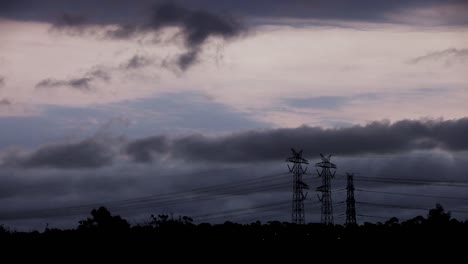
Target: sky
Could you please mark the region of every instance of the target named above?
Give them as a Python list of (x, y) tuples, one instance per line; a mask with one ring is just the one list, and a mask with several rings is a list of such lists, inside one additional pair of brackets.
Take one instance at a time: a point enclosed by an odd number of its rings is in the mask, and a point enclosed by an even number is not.
[[(319, 153), (330, 154), (338, 168), (332, 184), (336, 223), (343, 223), (346, 172), (355, 173), (356, 178), (358, 222), (373, 222), (394, 216), (404, 219), (427, 214), (427, 210), (406, 208), (433, 208), (438, 201), (458, 219), (467, 219), (468, 206), (465, 185), (468, 181), (468, 32), (468, 1), (347, 1), (261, 0), (217, 1), (211, 0), (179, 1), (3, 0), (0, 7), (0, 223), (21, 230), (43, 229), (47, 225), (63, 228), (75, 227), (96, 204), (103, 204), (135, 223), (142, 223), (151, 213), (197, 216), (224, 216), (205, 221), (241, 220), (224, 212), (241, 212), (252, 218), (260, 217), (290, 221), (292, 178), (285, 161), (291, 154), (290, 148), (302, 149), (310, 164), (304, 180), (311, 188), (306, 203), (306, 222), (320, 222), (320, 207), (314, 189), (322, 184), (313, 165), (321, 161)], [(162, 204), (157, 195), (167, 194), (170, 201)], [(270, 212), (264, 212), (264, 204), (285, 203), (271, 206)], [(396, 207), (363, 204), (371, 201)], [(399, 195), (394, 193), (424, 195), (428, 197)]]

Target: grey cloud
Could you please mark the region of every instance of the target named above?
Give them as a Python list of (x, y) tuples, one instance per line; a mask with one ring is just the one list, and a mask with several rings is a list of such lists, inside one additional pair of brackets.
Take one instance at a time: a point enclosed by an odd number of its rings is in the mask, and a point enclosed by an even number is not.
[(115, 29), (111, 29), (106, 31), (105, 36), (112, 39), (126, 39), (134, 37), (139, 31), (139, 30), (138, 26), (134, 25), (120, 25)]
[(150, 65), (153, 61), (152, 59), (141, 55), (135, 55), (126, 62), (120, 65), (120, 68), (127, 69), (136, 69)]
[(239, 35), (243, 30), (241, 25), (232, 18), (219, 16), (215, 14), (199, 10), (195, 11), (172, 3), (167, 3), (156, 6), (149, 22), (142, 27), (146, 30), (159, 30), (168, 26), (176, 26), (182, 29), (181, 33), (186, 47), (188, 49), (186, 53), (180, 55), (176, 62), (180, 69), (185, 70), (195, 63), (196, 63), (202, 46), (210, 36), (215, 36), (220, 37), (225, 40)]
[[(219, 16), (215, 14), (203, 11), (189, 9), (172, 3), (157, 4), (153, 9), (148, 21), (138, 24), (118, 24), (116, 29), (106, 30), (105, 36), (116, 39), (124, 39), (131, 38), (138, 34), (151, 32), (157, 33), (162, 29), (169, 26), (175, 26), (181, 29), (180, 35), (182, 38), (187, 51), (179, 56), (174, 62), (182, 70), (186, 70), (192, 65), (198, 61), (198, 57), (202, 47), (208, 38), (212, 36), (220, 37), (225, 40), (238, 36), (243, 30), (243, 27), (234, 19), (227, 16)], [(64, 31), (73, 33), (86, 32), (86, 27), (91, 25), (86, 23), (79, 17), (72, 17), (67, 15), (62, 17), (53, 27)]]
[(468, 49), (461, 49), (452, 48), (444, 50), (432, 52), (425, 55), (414, 58), (410, 60), (409, 59), (409, 63), (414, 64), (433, 61), (442, 61), (446, 63), (447, 64), (449, 64), (454, 61), (465, 61), (468, 57)]
[(5, 84), (5, 78), (4, 77), (0, 75), (0, 87), (4, 86)]
[(50, 79), (46, 79), (42, 80), (35, 85), (36, 88), (49, 87), (54, 87), (58, 86), (67, 85), (68, 81), (62, 81), (56, 80), (49, 78)]
[(54, 24), (55, 27), (60, 28), (68, 27), (73, 26), (73, 27), (82, 26), (86, 24), (86, 20), (84, 16), (76, 16), (68, 14), (65, 14), (60, 17), (57, 20)]
[(88, 25), (85, 17), (81, 15), (75, 16), (76, 15), (64, 14), (54, 21), (52, 28), (52, 30), (65, 31), (69, 34), (83, 34), (86, 27)]
[(12, 103), (9, 99), (5, 98), (4, 98), (0, 100), (0, 106), (8, 106), (12, 105)]
[(87, 73), (86, 74), (87, 78), (96, 79), (100, 79), (105, 81), (109, 81), (111, 78), (111, 77), (108, 71), (104, 69), (95, 67), (95, 68), (90, 71)]
[(111, 164), (113, 160), (113, 153), (109, 147), (102, 143), (92, 139), (88, 139), (83, 141), (75, 143), (65, 144), (46, 145), (27, 155), (22, 155), (13, 153), (4, 158), (3, 164), (6, 166), (29, 168), (47, 167), (65, 169), (88, 168), (95, 168)]
[(98, 80), (110, 81), (110, 74), (106, 71), (102, 69), (93, 69), (85, 74), (84, 77), (77, 78), (73, 78), (66, 80), (59, 80), (50, 78), (42, 80), (36, 84), (35, 88), (51, 88), (56, 87), (65, 86), (84, 91), (88, 91), (92, 89), (91, 85), (93, 81)]
[(176, 64), (183, 70), (184, 70), (188, 69), (191, 65), (195, 64), (198, 60), (199, 49), (193, 49), (195, 50), (191, 50), (181, 55), (177, 58)]
[[(68, 81), (66, 81), (66, 85), (70, 86), (74, 88), (80, 89), (84, 89), (89, 90), (90, 88), (90, 84), (89, 84), (92, 79), (88, 77), (84, 77), (84, 78), (71, 79)], [(53, 82), (52, 84), (54, 84)]]
[(171, 3), (156, 6), (151, 22), (146, 26), (155, 29), (159, 29), (166, 26), (180, 26), (183, 30), (186, 43), (189, 47), (197, 47), (205, 42), (205, 40), (212, 35), (227, 38), (235, 36), (240, 33), (242, 28), (240, 24), (233, 19), (228, 17), (223, 17), (210, 13), (202, 11), (193, 11)]
[(169, 149), (169, 140), (164, 136), (154, 136), (156, 137), (151, 137), (143, 139), (136, 140), (134, 141), (126, 147), (125, 151), (128, 155), (132, 156), (134, 160), (141, 162), (147, 162), (152, 160), (154, 153), (166, 153)]
[(126, 153), (136, 161), (149, 161), (154, 155), (167, 156), (177, 159), (205, 162), (246, 162), (279, 160), (287, 156), (291, 147), (303, 149), (309, 153), (331, 153), (341, 155), (354, 155), (368, 153), (380, 154), (397, 153), (421, 149), (430, 149), (439, 148), (454, 151), (468, 150), (468, 142), (466, 138), (468, 131), (468, 118), (458, 119), (459, 120), (437, 121), (432, 120), (424, 121), (403, 120), (392, 124), (388, 122), (373, 122), (364, 126), (358, 126), (336, 129), (325, 129), (318, 127), (309, 127), (305, 126), (293, 129), (281, 129), (243, 132), (222, 137), (211, 138), (200, 135), (194, 135), (172, 139), (161, 137), (148, 138), (129, 143), (126, 147)]
[(53, 87), (64, 86), (68, 86), (76, 89), (83, 90), (89, 90), (90, 88), (90, 83), (92, 79), (88, 77), (85, 77), (81, 78), (73, 78), (69, 80), (63, 80), (47, 79), (43, 80), (36, 84), (35, 88)]

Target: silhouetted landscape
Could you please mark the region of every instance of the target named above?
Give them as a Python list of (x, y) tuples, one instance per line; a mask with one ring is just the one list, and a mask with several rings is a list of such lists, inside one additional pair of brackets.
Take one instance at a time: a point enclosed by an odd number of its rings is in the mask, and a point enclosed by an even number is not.
[(347, 225), (324, 225), (316, 223), (310, 223), (303, 225), (292, 224), (288, 222), (270, 221), (264, 223), (257, 221), (247, 224), (240, 224), (227, 221), (222, 224), (211, 224), (207, 223), (193, 224), (191, 218), (187, 216), (181, 216), (173, 219), (166, 215), (151, 215), (146, 223), (137, 225), (130, 225), (128, 221), (117, 215), (112, 215), (104, 206), (93, 210), (89, 218), (81, 220), (76, 228), (63, 230), (52, 228), (47, 228), (43, 231), (21, 232), (14, 231), (5, 226), (0, 226), (0, 240), (5, 243), (16, 244), (30, 244), (45, 245), (42, 243), (65, 243), (70, 242), (97, 243), (106, 241), (114, 243), (125, 244), (164, 243), (177, 242), (188, 244), (204, 242), (217, 244), (228, 243), (235, 241), (242, 243), (260, 242), (305, 243), (318, 244), (316, 243), (347, 244), (356, 242), (369, 243), (387, 243), (391, 242), (404, 244), (433, 243), (441, 245), (446, 241), (460, 241), (460, 243), (466, 243), (468, 235), (468, 221), (458, 220), (451, 217), (450, 212), (446, 212), (442, 205), (438, 204), (426, 214), (401, 222), (395, 217), (382, 222)]

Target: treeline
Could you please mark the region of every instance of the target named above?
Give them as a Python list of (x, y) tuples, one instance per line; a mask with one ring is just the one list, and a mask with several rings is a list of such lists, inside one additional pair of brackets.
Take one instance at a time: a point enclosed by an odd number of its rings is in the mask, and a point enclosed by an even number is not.
[(196, 243), (200, 241), (208, 241), (219, 243), (236, 241), (257, 242), (300, 242), (345, 244), (358, 241), (367, 242), (387, 242), (392, 241), (408, 243), (414, 243), (434, 241), (439, 243), (446, 240), (461, 241), (466, 244), (468, 236), (468, 221), (462, 221), (452, 218), (450, 212), (446, 212), (441, 205), (437, 204), (435, 208), (431, 209), (426, 217), (420, 216), (401, 222), (394, 217), (386, 221), (375, 223), (366, 222), (359, 225), (324, 225), (313, 223), (302, 225), (291, 224), (287, 222), (271, 221), (264, 223), (258, 221), (250, 224), (240, 224), (227, 221), (222, 224), (212, 224), (206, 223), (194, 224), (192, 219), (186, 216), (172, 219), (167, 215), (152, 215), (145, 224), (130, 225), (128, 221), (118, 216), (114, 216), (104, 207), (92, 210), (91, 217), (80, 221), (77, 228), (64, 230), (53, 228), (47, 228), (42, 232), (24, 232), (12, 231), (7, 227), (0, 224), (0, 240), (11, 244), (34, 243), (62, 243), (68, 241), (84, 241), (96, 244), (110, 241), (116, 243), (147, 243), (153, 244), (160, 243)]

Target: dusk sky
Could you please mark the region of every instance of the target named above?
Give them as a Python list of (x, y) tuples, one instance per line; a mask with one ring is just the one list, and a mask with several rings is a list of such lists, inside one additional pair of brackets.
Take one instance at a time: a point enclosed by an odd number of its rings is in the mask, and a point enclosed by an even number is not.
[[(309, 186), (307, 222), (320, 222), (320, 210), (314, 190), (321, 184), (313, 165), (320, 160), (320, 153), (333, 154), (332, 160), (338, 167), (332, 187), (335, 191), (345, 187), (344, 172), (356, 173), (356, 188), (380, 192), (356, 192), (356, 201), (398, 205), (402, 208), (355, 205), (359, 215), (408, 218), (428, 213), (403, 207), (431, 208), (439, 201), (447, 210), (468, 211), (468, 97), (468, 1), (365, 1), (245, 0), (231, 1), (200, 0), (186, 1), (1, 0), (0, 9), (0, 223), (19, 229), (43, 229), (47, 223), (59, 227), (74, 227), (93, 207), (67, 208), (80, 205), (108, 203), (110, 210), (138, 223), (150, 214), (167, 213), (195, 216), (252, 207), (251, 217), (266, 215), (255, 210), (265, 204), (292, 200), (292, 179), (285, 162), (291, 147), (304, 150), (304, 156), (311, 163), (304, 180)], [(259, 178), (267, 179), (270, 174), (273, 182), (284, 184), (284, 188), (269, 188), (268, 180), (253, 183), (251, 188), (237, 193), (211, 193), (209, 198), (159, 207), (149, 204), (113, 208), (111, 202), (159, 194), (185, 192), (198, 188)], [(333, 193), (336, 223), (343, 223), (345, 191)], [(417, 184), (359, 181), (359, 177), (407, 180), (419, 180)], [(281, 220), (290, 221), (290, 204), (269, 213)], [(383, 220), (357, 216), (359, 223)], [(452, 212), (453, 217), (467, 220), (468, 214)], [(381, 192), (427, 195), (423, 197), (386, 194)], [(51, 215), (45, 218), (43, 209), (54, 209)], [(181, 197), (198, 197), (196, 192)]]

